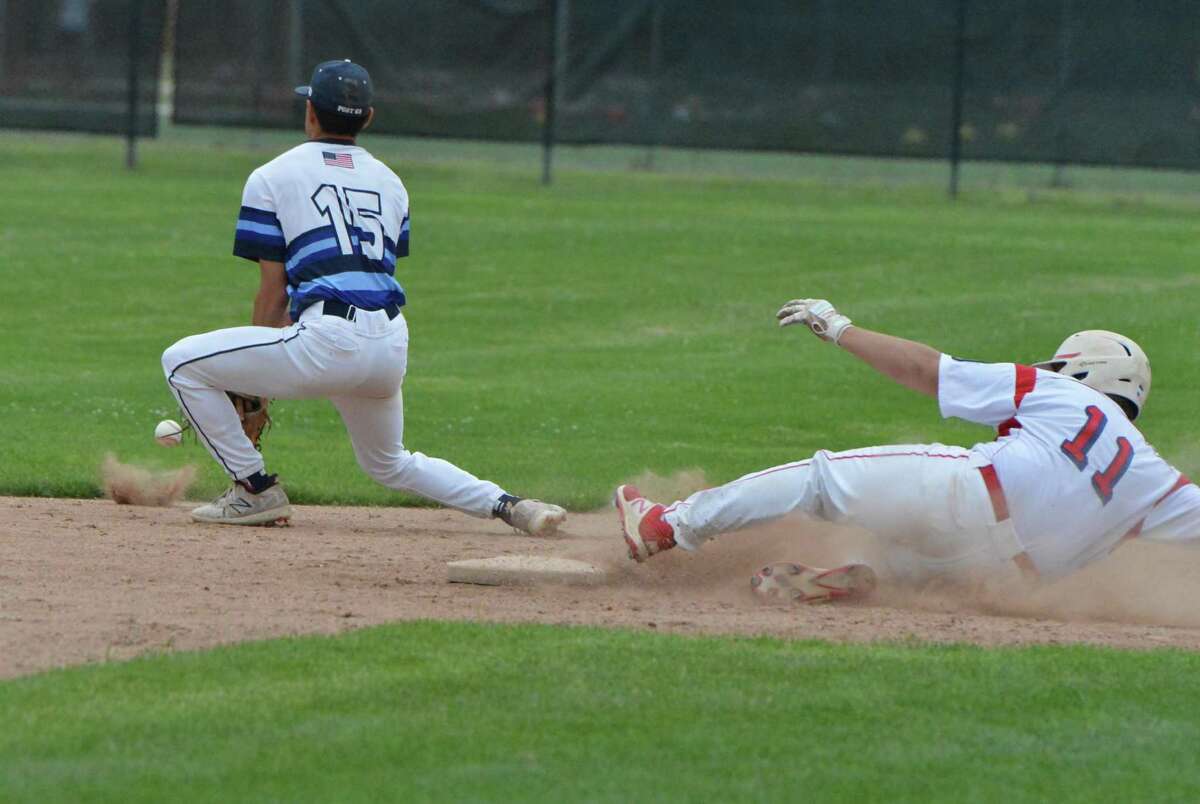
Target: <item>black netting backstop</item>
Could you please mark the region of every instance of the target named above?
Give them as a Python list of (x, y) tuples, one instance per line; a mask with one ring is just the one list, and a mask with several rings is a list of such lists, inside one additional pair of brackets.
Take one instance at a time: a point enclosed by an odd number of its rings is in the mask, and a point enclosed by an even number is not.
[[(162, 51), (164, 0), (0, 0), (0, 127), (43, 128), (103, 132), (128, 132), (131, 84), (137, 86), (136, 125), (139, 134), (152, 135), (156, 128), (155, 104)], [(130, 66), (136, 71), (136, 81), (131, 83)]]
[(330, 58), (350, 57), (369, 68), (376, 88), (376, 131), (478, 138), (526, 140), (539, 137), (549, 41), (546, 0), (475, 0), (413, 0), (400, 4), (386, 0), (265, 0), (249, 3), (231, 0), (181, 4), (178, 21), (175, 117), (176, 122), (296, 127), (302, 103), (291, 94), (294, 86), (307, 83), (314, 64)]
[[(554, 137), (559, 141), (766, 149), (891, 156), (946, 157), (957, 127), (963, 158), (1184, 167), (1200, 167), (1200, 3), (1183, 0), (1011, 0), (997, 4), (976, 0), (766, 0), (624, 0), (411, 0), (402, 4), (380, 0), (213, 0), (181, 6), (175, 117), (180, 122), (296, 126), (299, 107), (288, 92), (320, 60), (346, 56), (365, 64), (375, 77), (379, 96), (377, 130), (396, 133), (521, 140), (537, 140), (545, 116), (549, 71), (559, 65)], [(962, 87), (960, 124), (953, 120), (955, 86)]]
[(127, 126), (131, 10), (141, 8), (135, 49), (141, 131), (153, 132), (156, 80), (162, 48), (164, 6), (176, 7), (174, 119), (182, 123), (298, 127), (300, 104), (290, 93), (322, 59), (348, 57), (367, 65), (377, 83), (377, 132), (530, 141), (542, 138), (548, 118), (556, 141), (711, 147), (942, 158), (959, 146), (962, 158), (1200, 168), (1200, 8), (1194, 0), (1050, 0), (923, 0), (517, 0), (0, 0), (0, 125), (119, 131)]

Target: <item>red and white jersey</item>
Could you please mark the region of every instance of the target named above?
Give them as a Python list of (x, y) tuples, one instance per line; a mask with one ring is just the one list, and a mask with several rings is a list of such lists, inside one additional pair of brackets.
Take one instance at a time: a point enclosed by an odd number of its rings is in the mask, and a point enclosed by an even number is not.
[(958, 360), (944, 354), (940, 360), (938, 398), (941, 414), (999, 428), (997, 441), (974, 445), (972, 462), (981, 465), (992, 464), (1001, 483), (1017, 538), (1040, 573), (1051, 577), (1067, 573), (1109, 553), (1123, 538), (1139, 535), (1170, 541), (1200, 540), (1200, 490), (1158, 455), (1117, 404), (1107, 396), (1070, 377), (1014, 363), (987, 364)]

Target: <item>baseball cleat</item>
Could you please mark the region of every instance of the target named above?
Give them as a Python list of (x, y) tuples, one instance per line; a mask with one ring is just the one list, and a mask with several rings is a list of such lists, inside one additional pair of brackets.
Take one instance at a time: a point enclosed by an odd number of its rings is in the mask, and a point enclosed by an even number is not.
[(496, 515), (513, 528), (537, 537), (553, 535), (566, 518), (566, 512), (562, 507), (533, 499), (522, 499), (507, 503)]
[(866, 598), (875, 590), (877, 582), (875, 572), (865, 564), (851, 564), (831, 569), (822, 569), (794, 563), (776, 563), (763, 568), (751, 578), (751, 587), (756, 594), (769, 601), (815, 603), (849, 599), (854, 600)]
[(613, 497), (625, 540), (628, 547), (630, 558), (640, 563), (656, 553), (675, 547), (674, 532), (670, 525), (662, 520), (664, 506), (650, 501), (643, 497), (635, 486), (626, 484), (617, 487)]
[(191, 514), (193, 520), (204, 523), (238, 525), (266, 525), (287, 524), (290, 516), (290, 503), (281, 485), (275, 484), (257, 494), (249, 491), (239, 483), (235, 483), (232, 487), (214, 501), (194, 509)]

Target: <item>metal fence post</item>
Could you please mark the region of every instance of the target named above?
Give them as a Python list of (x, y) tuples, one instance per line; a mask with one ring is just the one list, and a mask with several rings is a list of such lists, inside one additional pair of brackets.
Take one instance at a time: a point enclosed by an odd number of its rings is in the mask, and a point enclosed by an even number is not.
[(544, 94), (543, 127), (542, 131), (543, 159), (542, 184), (549, 185), (552, 180), (552, 153), (555, 142), (557, 115), (565, 86), (566, 69), (568, 54), (569, 0), (548, 0), (550, 8), (550, 49), (548, 71)]
[(1062, 0), (1060, 11), (1060, 31), (1058, 43), (1058, 59), (1056, 77), (1056, 95), (1057, 107), (1055, 117), (1055, 140), (1056, 160), (1051, 183), (1051, 187), (1064, 187), (1068, 185), (1065, 173), (1067, 161), (1067, 135), (1066, 124), (1067, 110), (1066, 106), (1069, 88), (1071, 68), (1072, 26), (1073, 12), (1071, 0)]
[(288, 63), (289, 81), (298, 85), (306, 83), (302, 56), (303, 42), (303, 0), (290, 0), (289, 4), (288, 23), (289, 44), (288, 57)]
[(959, 179), (961, 152), (961, 136), (963, 97), (965, 80), (965, 65), (967, 0), (958, 0), (955, 36), (955, 56), (951, 118), (950, 159), (950, 179), (949, 194), (952, 199), (957, 199), (959, 190)]
[(649, 92), (648, 109), (643, 118), (647, 121), (649, 140), (645, 168), (653, 171), (656, 151), (660, 138), (660, 125), (657, 113), (660, 100), (660, 79), (663, 19), (663, 0), (653, 0), (650, 25), (649, 72)]
[(137, 145), (140, 91), (139, 82), (139, 64), (141, 29), (142, 0), (132, 0), (130, 7), (128, 54), (128, 103), (126, 167), (133, 170), (137, 164)]
[(161, 48), (158, 55), (160, 59), (155, 96), (156, 133), (161, 131), (172, 122), (174, 113), (176, 31), (178, 22), (179, 0), (166, 0), (163, 20)]
[(0, 79), (5, 73), (6, 61), (7, 29), (6, 25), (7, 9), (7, 0), (0, 0)]

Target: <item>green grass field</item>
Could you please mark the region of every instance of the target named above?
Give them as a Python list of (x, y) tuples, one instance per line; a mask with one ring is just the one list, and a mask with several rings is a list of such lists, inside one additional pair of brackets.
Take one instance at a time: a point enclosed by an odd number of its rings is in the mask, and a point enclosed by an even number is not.
[(763, 639), (686, 638), (585, 629), (410, 623), (331, 638), (296, 639), (58, 672), (0, 685), (0, 800), (485, 801), (1015, 801), (1188, 801), (1200, 796), (1194, 760), (1200, 733), (1200, 656), (1180, 652), (1136, 654), (1081, 648), (984, 650), (970, 647), (842, 646)]
[[(408, 446), (455, 461), (512, 489), (584, 509), (602, 504), (615, 484), (639, 473), (699, 468), (714, 482), (824, 449), (931, 439), (963, 444), (991, 437), (985, 430), (939, 419), (935, 407), (800, 331), (779, 332), (772, 313), (792, 296), (827, 296), (863, 325), (926, 341), (963, 357), (1036, 360), (1076, 328), (1117, 328), (1141, 341), (1157, 373), (1143, 428), (1164, 455), (1194, 475), (1200, 468), (1197, 446), (1196, 204), (1188, 195), (1114, 195), (1122, 181), (1071, 194), (973, 186), (957, 204), (918, 166), (890, 163), (879, 182), (834, 160), (740, 157), (727, 175), (689, 173), (699, 158), (663, 152), (660, 172), (630, 171), (626, 152), (579, 152), (550, 188), (539, 186), (530, 149), (367, 139), (404, 176), (413, 198), (413, 256), (399, 265), (413, 338), (406, 397)], [(0, 800), (733, 800), (1195, 800), (1200, 794), (1194, 754), (1200, 731), (1196, 656), (1174, 652), (1124, 653), (1082, 648), (1003, 650), (902, 645), (867, 647), (761, 640), (700, 639), (569, 629), (410, 624), (331, 638), (296, 639), (62, 671), (0, 684)], [(244, 176), (292, 140), (280, 134), (231, 133), (223, 144), (187, 131), (144, 147), (142, 168), (127, 174), (115, 139), (0, 135), (6, 191), (0, 199), (0, 260), (7, 336), (0, 341), (0, 494), (96, 496), (102, 455), (163, 467), (200, 463), (200, 495), (216, 493), (226, 482), (198, 446), (167, 452), (152, 444), (153, 424), (175, 413), (158, 364), (161, 350), (185, 334), (247, 322), (257, 271), (228, 254)], [(332, 407), (322, 402), (281, 402), (265, 453), (297, 503), (412, 504), (361, 475)]]
[[(714, 178), (608, 171), (564, 171), (551, 189), (509, 163), (408, 161), (399, 142), (384, 140), (379, 150), (405, 178), (413, 198), (413, 255), (399, 266), (413, 335), (406, 398), (406, 439), (410, 448), (445, 457), (512, 489), (584, 509), (601, 504), (616, 483), (646, 469), (661, 473), (698, 466), (716, 481), (828, 448), (929, 440), (968, 442), (989, 437), (983, 430), (940, 420), (934, 407), (801, 332), (777, 330), (772, 313), (794, 296), (827, 296), (864, 325), (929, 342), (962, 356), (991, 360), (1041, 358), (1073, 329), (1119, 328), (1141, 341), (1154, 360), (1157, 381), (1144, 426), (1151, 439), (1186, 468), (1198, 468), (1191, 412), (1200, 403), (1193, 312), (1196, 208), (1179, 200), (1142, 203), (1082, 193), (1041, 199), (984, 191), (951, 205), (936, 184), (886, 188), (815, 181)], [(8, 191), (0, 202), (0, 259), (9, 293), (0, 375), (0, 492), (91, 497), (98, 493), (97, 468), (106, 450), (123, 460), (162, 465), (201, 463), (201, 495), (215, 494), (226, 481), (199, 447), (167, 453), (153, 443), (150, 430), (161, 417), (177, 415), (158, 366), (162, 349), (186, 334), (247, 322), (257, 278), (254, 266), (229, 254), (241, 186), (247, 173), (289, 141), (275, 134), (268, 149), (220, 148), (175, 142), (146, 145), (140, 171), (121, 170), (119, 142), (104, 139), (4, 137)], [(376, 486), (357, 469), (339, 419), (325, 402), (279, 403), (265, 454), (296, 502), (389, 504), (412, 502)]]

